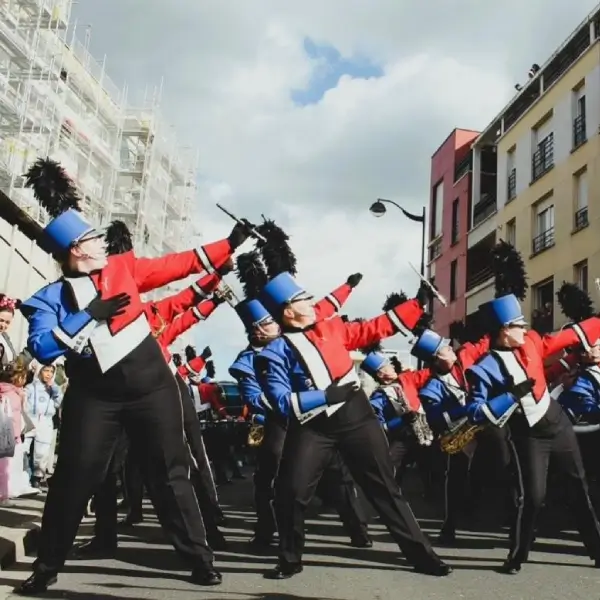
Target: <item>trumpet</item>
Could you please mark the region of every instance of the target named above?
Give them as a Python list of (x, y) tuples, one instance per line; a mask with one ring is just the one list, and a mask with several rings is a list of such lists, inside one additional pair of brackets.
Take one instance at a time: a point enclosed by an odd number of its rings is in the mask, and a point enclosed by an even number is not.
[(218, 297), (224, 299), (230, 306), (234, 307), (241, 302), (237, 297), (235, 293), (229, 285), (222, 279), (221, 279), (215, 289), (214, 294)]
[(256, 424), (252, 424), (250, 428), (248, 433), (247, 444), (250, 447), (259, 447), (263, 442), (265, 434), (264, 427), (263, 425)]
[(465, 420), (463, 423), (451, 431), (445, 434), (440, 437), (440, 446), (443, 452), (452, 455), (460, 453), (476, 436), (478, 432), (485, 428), (483, 425), (474, 425)]

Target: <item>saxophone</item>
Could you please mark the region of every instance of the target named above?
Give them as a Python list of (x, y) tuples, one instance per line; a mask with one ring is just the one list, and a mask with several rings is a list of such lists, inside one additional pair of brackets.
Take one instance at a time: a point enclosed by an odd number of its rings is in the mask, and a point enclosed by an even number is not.
[(465, 417), (458, 426), (440, 437), (440, 446), (443, 452), (451, 455), (460, 453), (475, 437), (480, 430), (484, 429), (484, 425), (472, 425)]
[(424, 446), (430, 446), (434, 439), (434, 434), (427, 421), (425, 414), (421, 406), (417, 412), (410, 405), (401, 386), (397, 384), (392, 384), (382, 388), (395, 412), (399, 416), (410, 416), (408, 420), (411, 428), (419, 445)]

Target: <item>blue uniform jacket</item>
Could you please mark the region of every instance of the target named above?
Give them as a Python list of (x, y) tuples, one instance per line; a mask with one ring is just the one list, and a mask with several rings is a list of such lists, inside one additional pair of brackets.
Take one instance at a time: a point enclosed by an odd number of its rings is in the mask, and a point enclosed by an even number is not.
[(314, 411), (327, 405), (326, 396), (323, 390), (314, 389), (309, 375), (306, 370), (300, 363), (288, 341), (281, 336), (267, 345), (255, 359), (259, 379), (267, 399), (273, 408), (286, 418), (295, 417), (299, 419), (309, 418)]
[(259, 424), (265, 423), (266, 412), (270, 407), (265, 403), (267, 402), (256, 376), (254, 362), (256, 356), (259, 352), (250, 346), (238, 354), (234, 362), (229, 369), (229, 374), (237, 380), (242, 400), (249, 407), (252, 414), (252, 422)]
[(459, 394), (462, 390), (458, 389), (454, 390), (444, 381), (437, 375), (431, 378), (419, 391), (419, 397), (430, 425), (436, 432), (444, 432), (455, 428), (465, 421), (467, 414), (466, 406), (459, 401)]
[(497, 359), (489, 353), (467, 370), (466, 374), (469, 384), (470, 392), (467, 402), (467, 414), (470, 421), (477, 424), (488, 421), (497, 426), (503, 426), (518, 407), (518, 399), (512, 394), (507, 391), (512, 383), (501, 369)]
[(375, 413), (383, 428), (387, 431), (392, 431), (398, 429), (406, 423), (403, 417), (398, 415), (388, 398), (384, 389), (380, 387), (373, 392), (369, 399)]
[(559, 402), (562, 406), (575, 420), (584, 416), (595, 421), (600, 417), (600, 369), (597, 365), (581, 370), (572, 386), (561, 394), (559, 398)]
[(77, 311), (72, 308), (73, 304), (69, 287), (65, 282), (59, 280), (46, 286), (38, 291), (21, 305), (21, 310), (27, 316), (29, 324), (28, 347), (36, 359), (43, 364), (48, 364), (60, 357), (72, 352), (84, 357), (92, 357), (92, 352), (88, 353), (84, 351), (90, 336), (97, 323), (86, 310)]

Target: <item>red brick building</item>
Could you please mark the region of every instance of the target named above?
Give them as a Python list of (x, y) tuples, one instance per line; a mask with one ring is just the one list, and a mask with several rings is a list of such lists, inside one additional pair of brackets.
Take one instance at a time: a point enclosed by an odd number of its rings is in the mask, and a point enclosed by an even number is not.
[(436, 302), (434, 309), (434, 324), (436, 331), (445, 336), (449, 335), (449, 326), (454, 321), (464, 319), (466, 315), (467, 247), (468, 232), (471, 226), (472, 144), (480, 133), (475, 131), (455, 129), (446, 139), (432, 156), (431, 165), (428, 259), (428, 276), (434, 280), (436, 286), (449, 303), (446, 308)]

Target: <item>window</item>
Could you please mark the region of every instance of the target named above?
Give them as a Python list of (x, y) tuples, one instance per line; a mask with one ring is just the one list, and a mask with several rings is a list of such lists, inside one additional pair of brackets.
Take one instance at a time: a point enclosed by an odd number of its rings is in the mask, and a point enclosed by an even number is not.
[(456, 244), (458, 241), (460, 232), (459, 229), (460, 224), (459, 223), (459, 200), (458, 198), (453, 201), (452, 208), (452, 223), (451, 244)]
[(586, 104), (585, 85), (583, 81), (577, 88), (573, 90), (573, 149), (575, 149), (582, 145), (587, 140), (586, 131)]
[(551, 115), (533, 131), (533, 142), (534, 152), (532, 158), (532, 183), (541, 177), (553, 167), (554, 163), (553, 148), (554, 136), (551, 129), (552, 123)]
[(457, 294), (457, 281), (458, 261), (454, 260), (451, 264), (450, 273), (450, 301), (456, 300)]
[(442, 234), (442, 215), (443, 209), (444, 187), (444, 183), (442, 179), (435, 187), (433, 193), (433, 204), (431, 228), (431, 239), (433, 240)]
[(535, 231), (532, 243), (532, 254), (535, 255), (545, 250), (554, 246), (554, 205), (546, 202), (540, 202), (535, 208), (536, 212), (535, 219)]
[(506, 227), (506, 232), (505, 241), (510, 244), (514, 247), (516, 246), (516, 219), (514, 218), (507, 222)]
[(532, 328), (540, 334), (552, 333), (553, 329), (554, 287), (554, 283), (553, 278), (549, 278), (533, 286), (532, 290), (533, 292), (532, 301), (533, 307), (531, 321)]
[(583, 290), (587, 293), (588, 291), (588, 263), (586, 259), (574, 265), (574, 279), (576, 284)]
[(575, 210), (574, 217), (574, 230), (577, 231), (585, 227), (589, 224), (588, 217), (588, 191), (587, 168), (574, 175), (574, 206)]
[(516, 148), (514, 147), (507, 153), (507, 203), (516, 197)]

